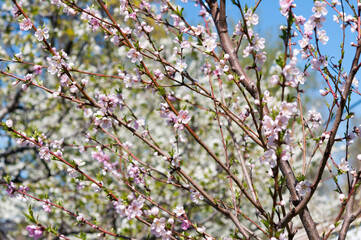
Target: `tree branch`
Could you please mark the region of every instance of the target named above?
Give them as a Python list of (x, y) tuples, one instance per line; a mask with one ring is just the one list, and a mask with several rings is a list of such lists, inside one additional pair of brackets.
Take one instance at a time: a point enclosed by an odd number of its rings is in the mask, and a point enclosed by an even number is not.
[(239, 61), (237, 56), (236, 51), (233, 46), (231, 39), (228, 33), (228, 29), (227, 25), (225, 7), (225, 0), (220, 0), (220, 7), (216, 0), (205, 0), (209, 6), (210, 13), (217, 29), (218, 34), (220, 38), (220, 43), (223, 51), (229, 55), (229, 60), (231, 67), (234, 72), (238, 74), (240, 83), (244, 86), (254, 99), (258, 99), (259, 97), (255, 83), (251, 80), (245, 72)]

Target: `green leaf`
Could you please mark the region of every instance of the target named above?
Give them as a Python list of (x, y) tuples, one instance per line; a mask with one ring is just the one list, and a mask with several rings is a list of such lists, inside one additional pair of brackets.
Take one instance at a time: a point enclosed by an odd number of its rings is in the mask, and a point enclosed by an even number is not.
[(184, 9), (185, 8), (181, 8), (181, 10), (178, 5), (174, 11), (175, 15), (176, 14), (181, 18), (183, 18), (183, 14), (182, 16)]
[(268, 220), (261, 220), (263, 219), (259, 220), (264, 224), (264, 226), (268, 228), (269, 227), (269, 223)]
[(81, 230), (80, 234), (77, 236), (76, 237), (83, 240), (86, 240), (87, 238), (86, 234)]
[(7, 174), (4, 178), (7, 183), (10, 184), (11, 180), (11, 177)]
[(296, 178), (297, 181), (300, 182), (305, 180), (305, 176), (301, 174), (299, 174)]
[(26, 214), (24, 211), (23, 213), (29, 221), (35, 224), (37, 224), (37, 222), (34, 217), (33, 214), (32, 206), (30, 204), (28, 210), (29, 214)]
[(351, 113), (347, 113), (346, 118), (345, 116), (345, 120), (351, 118), (353, 118), (355, 114), (352, 112)]
[(164, 88), (163, 87), (159, 87), (158, 89), (158, 93), (162, 96), (165, 97), (166, 96), (166, 92)]

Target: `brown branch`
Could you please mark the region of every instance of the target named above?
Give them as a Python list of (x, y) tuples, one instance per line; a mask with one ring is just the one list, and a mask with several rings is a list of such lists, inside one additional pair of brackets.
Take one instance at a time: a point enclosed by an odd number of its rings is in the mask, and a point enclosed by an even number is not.
[(332, 148), (334, 144), (337, 131), (341, 122), (343, 111), (346, 104), (347, 99), (350, 92), (352, 81), (356, 74), (359, 69), (358, 65), (359, 59), (361, 52), (361, 40), (359, 38), (357, 48), (350, 72), (345, 85), (345, 89), (341, 97), (340, 105), (337, 111), (335, 119), (326, 148), (324, 153), (320, 164), (318, 168), (317, 173), (312, 185), (311, 192), (294, 208), (280, 221), (279, 226), (282, 227), (286, 225), (293, 217), (305, 210), (308, 203), (311, 199), (316, 190), (319, 183), (322, 177), (324, 169), (326, 165), (328, 159), (331, 153)]
[(259, 97), (255, 83), (250, 79), (241, 65), (237, 57), (236, 51), (232, 43), (232, 41), (229, 35), (228, 30), (226, 18), (225, 5), (225, 0), (221, 0), (219, 7), (217, 0), (206, 0), (206, 1), (210, 8), (210, 13), (217, 29), (218, 34), (220, 38), (220, 42), (221, 46), (225, 53), (229, 54), (229, 60), (231, 67), (234, 72), (238, 74), (240, 83), (244, 86), (254, 99), (258, 99)]
[(355, 203), (356, 191), (356, 185), (360, 180), (360, 171), (357, 176), (353, 179), (352, 189), (350, 193), (349, 198), (346, 204), (346, 209), (343, 223), (341, 229), (339, 233), (339, 240), (343, 240), (346, 239), (346, 236), (349, 228), (352, 222), (359, 216), (361, 212), (361, 208), (359, 208), (354, 212), (353, 213), (353, 208)]

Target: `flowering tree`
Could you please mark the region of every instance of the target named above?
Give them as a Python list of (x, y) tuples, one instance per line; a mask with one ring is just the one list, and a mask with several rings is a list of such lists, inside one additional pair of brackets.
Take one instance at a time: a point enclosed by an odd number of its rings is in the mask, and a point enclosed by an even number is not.
[[(199, 25), (187, 21), (182, 8), (169, 1), (76, 1), (72, 0), (24, 1), (4, 2), (1, 23), (6, 29), (2, 34), (1, 57), (1, 93), (3, 107), (0, 111), (1, 127), (1, 184), (4, 190), (2, 209), (8, 213), (1, 221), (17, 225), (1, 227), (1, 234), (19, 234), (23, 228), (31, 238), (39, 239), (46, 235), (56, 236), (61, 239), (102, 237), (112, 239), (154, 238), (171, 239), (290, 239), (306, 236), (310, 239), (328, 239), (334, 231), (344, 240), (351, 225), (361, 212), (357, 195), (361, 171), (352, 162), (361, 157), (350, 150), (350, 146), (361, 133), (360, 127), (352, 123), (351, 100), (360, 94), (355, 76), (360, 68), (361, 39), (360, 20), (361, 4), (347, 1), (315, 1), (308, 19), (301, 15), (292, 0), (280, 0), (280, 11), (286, 23), (279, 28), (282, 48), (277, 54), (266, 54), (266, 40), (253, 28), (261, 21), (256, 12), (262, 2), (258, 1), (252, 6), (243, 6), (239, 0), (229, 2), (240, 11), (241, 19), (232, 30), (227, 23), (226, 1), (202, 0), (187, 4), (200, 15)], [(336, 61), (327, 55), (328, 37), (323, 25), (332, 10), (337, 31), (344, 37), (340, 47), (340, 56)], [(305, 86), (307, 79), (319, 79), (321, 103), (325, 102), (323, 114), (305, 103), (311, 88)], [(353, 59), (349, 66), (344, 63), (347, 40), (351, 29)], [(23, 211), (27, 203), (26, 225), (10, 207), (17, 205)], [(22, 201), (13, 201), (12, 196)]]

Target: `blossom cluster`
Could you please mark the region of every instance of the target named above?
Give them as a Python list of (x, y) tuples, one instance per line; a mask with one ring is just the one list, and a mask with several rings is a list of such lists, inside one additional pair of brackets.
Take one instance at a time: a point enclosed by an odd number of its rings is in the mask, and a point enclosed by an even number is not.
[(97, 112), (93, 112), (91, 108), (84, 108), (84, 117), (93, 119), (95, 127), (96, 126), (100, 126), (100, 127), (105, 129), (110, 128), (113, 124), (113, 120), (110, 116), (115, 110), (117, 107), (121, 107), (123, 106), (123, 102), (122, 97), (119, 93), (118, 95), (112, 94), (99, 94), (97, 97), (100, 108)]
[[(328, 12), (326, 1), (314, 1), (311, 16), (307, 19), (300, 15), (296, 17), (294, 0), (280, 0), (280, 13), (286, 17), (288, 26), (280, 26), (285, 49), (276, 56), (276, 71), (267, 71), (272, 73), (270, 83), (263, 81), (266, 71), (261, 71), (271, 54), (266, 56), (266, 39), (255, 31), (260, 19), (256, 13), (257, 6), (253, 8), (239, 6), (242, 16), (228, 42), (220, 34), (226, 35), (228, 30), (219, 33), (218, 16), (212, 16), (212, 6), (204, 2), (195, 4), (200, 7), (199, 15), (205, 23), (192, 26), (184, 17), (181, 8), (168, 1), (154, 4), (144, 1), (118, 1), (119, 6), (112, 10), (114, 3), (100, 3), (82, 8), (67, 1), (51, 0), (50, 4), (62, 9), (67, 15), (78, 15), (74, 21), (81, 19), (83, 23), (73, 27), (75, 39), (70, 45), (78, 46), (83, 34), (89, 34), (87, 41), (92, 56), (102, 56), (104, 44), (108, 44), (111, 64), (101, 57), (82, 62), (81, 50), (78, 58), (71, 58), (66, 52), (74, 54), (72, 47), (50, 38), (63, 35), (62, 31), (51, 30), (52, 22), (47, 20), (42, 26), (36, 26), (42, 19), (26, 17), (20, 4), (12, 8), (13, 17), (25, 16), (18, 23), (22, 34), (35, 33), (29, 36), (52, 56), (41, 58), (41, 54), (35, 54), (34, 63), (30, 63), (32, 57), (23, 56), (21, 52), (14, 55), (13, 60), (16, 64), (30, 66), (31, 72), (13, 82), (14, 87), (22, 81), (22, 89), (32, 101), (25, 102), (38, 110), (45, 106), (49, 108), (60, 99), (72, 104), (76, 102), (76, 114), (83, 114), (89, 124), (83, 126), (94, 131), (94, 137), (87, 132), (87, 146), (79, 144), (69, 145), (70, 137), (61, 139), (65, 132), (55, 130), (44, 132), (50, 139), (50, 134), (62, 136), (52, 141), (42, 134), (36, 133), (29, 137), (23, 132), (17, 144), (36, 149), (44, 164), (50, 168), (58, 164), (47, 164), (57, 158), (66, 164), (66, 177), (77, 184), (77, 190), (84, 190), (84, 178), (90, 179), (92, 191), (99, 192), (116, 188), (117, 181), (109, 181), (110, 176), (124, 182), (131, 193), (126, 197), (120, 192), (108, 194), (117, 216), (132, 223), (137, 219), (149, 226), (152, 237), (168, 240), (188, 229), (209, 240), (204, 227), (197, 227), (192, 221), (208, 214), (197, 210), (209, 205), (237, 225), (240, 235), (245, 228), (244, 238), (253, 233), (245, 224), (244, 228), (238, 222), (244, 215), (237, 212), (235, 218), (230, 217), (233, 212), (228, 206), (230, 201), (217, 200), (221, 190), (223, 199), (241, 197), (257, 208), (261, 218), (274, 221), (264, 206), (268, 206), (269, 197), (252, 191), (253, 201), (239, 184), (238, 178), (242, 178), (251, 190), (260, 189), (257, 181), (261, 179), (254, 165), (248, 164), (249, 159), (258, 158), (262, 164), (271, 169), (270, 176), (276, 173), (284, 179), (296, 184), (275, 185), (272, 211), (286, 204), (288, 196), (285, 188), (302, 199), (314, 189), (309, 181), (294, 178), (298, 170), (285, 173), (279, 165), (287, 163), (295, 154), (308, 153), (313, 139), (322, 139), (317, 143), (321, 150), (323, 141), (334, 138), (331, 132), (320, 132), (322, 114), (311, 109), (303, 119), (302, 97), (295, 96), (302, 93), (304, 85), (312, 70), (325, 75), (330, 59), (320, 53), (319, 45), (329, 42), (329, 37), (323, 27)], [(337, 81), (328, 81), (332, 76), (324, 77), (329, 86), (319, 93), (324, 96), (331, 92), (336, 101), (339, 93), (347, 93), (347, 73), (341, 72)], [(282, 229), (263, 229), (257, 226), (270, 240), (284, 239), (293, 231), (291, 222), (286, 231)], [(26, 201), (28, 186), (20, 186), (18, 190), (12, 181), (6, 185), (8, 195)], [(32, 92), (28, 91), (29, 86), (38, 87), (54, 94), (46, 101), (34, 103)], [(333, 164), (340, 175), (346, 172), (357, 177), (348, 156)], [(333, 19), (337, 22), (342, 21), (342, 27), (351, 26), (351, 31), (357, 30), (356, 17), (339, 12)], [(30, 237), (37, 239), (41, 238), (45, 229), (41, 224), (26, 227)], [(338, 140), (345, 140), (347, 148), (361, 132), (359, 127), (355, 127)], [(159, 123), (159, 117), (153, 110), (158, 101), (167, 101), (159, 106), (159, 114), (172, 128), (167, 132)], [(235, 184), (227, 187), (208, 177), (216, 174), (217, 178), (230, 177)], [(295, 142), (292, 136), (303, 126), (304, 145)], [(50, 213), (55, 205), (48, 200), (40, 200), (44, 211)], [(239, 163), (240, 167), (251, 166), (251, 171), (243, 171), (242, 177), (234, 167)], [(63, 113), (61, 117), (64, 121), (85, 120)], [(3, 129), (15, 133), (12, 120), (8, 119)], [(85, 129), (70, 129), (65, 126), (65, 131), (76, 136)], [(239, 56), (251, 59), (252, 65), (244, 67)], [(196, 115), (203, 110), (218, 116), (213, 118)], [(253, 156), (259, 147), (249, 148), (257, 143), (264, 151), (261, 155)], [(76, 213), (76, 218), (82, 225), (86, 223), (84, 215)], [(346, 205), (348, 197), (340, 192), (339, 200)], [(118, 94), (108, 93), (118, 86), (119, 80), (124, 87), (117, 90)], [(150, 132), (141, 115), (146, 116), (148, 125), (156, 128)], [(96, 163), (82, 167), (90, 156)], [(182, 194), (172, 195), (165, 191), (178, 189)], [(192, 207), (179, 205), (172, 211), (175, 205), (184, 203), (186, 198)], [(92, 180), (92, 174), (96, 174), (105, 182)], [(358, 82), (355, 77), (352, 88), (356, 94)], [(279, 101), (276, 107), (268, 108), (277, 97)], [(35, 78), (43, 79), (45, 74), (51, 77), (44, 83)], [(300, 58), (306, 61), (305, 69), (301, 70)], [(200, 161), (188, 165), (196, 154)], [(217, 78), (216, 84), (204, 80), (212, 77)], [(93, 80), (98, 77), (113, 79), (111, 81)], [(304, 165), (302, 174), (306, 177), (308, 165)], [(82, 73), (97, 77), (81, 78)], [(340, 2), (333, 0), (329, 5), (336, 6)], [(197, 120), (196, 124), (189, 124), (192, 117)], [(214, 134), (214, 129), (221, 134), (221, 139)], [(292, 161), (293, 168), (302, 161)], [(337, 108), (339, 103), (335, 101), (332, 110)], [(97, 228), (103, 235), (110, 233)], [(72, 59), (80, 66), (75, 69)], [(64, 198), (73, 199), (64, 192)], [(238, 201), (232, 201), (235, 210)], [(106, 206), (106, 201), (96, 202)], [(154, 186), (148, 186), (149, 182), (155, 182)], [(259, 216), (250, 215), (248, 220)], [(157, 161), (159, 157), (168, 161)], [(189, 137), (182, 130), (188, 130)], [(47, 73), (42, 73), (43, 68), (47, 69)], [(249, 86), (257, 92), (249, 91)], [(171, 199), (176, 201), (172, 207)], [(331, 83), (336, 89), (334, 94)], [(191, 90), (191, 94), (182, 94)]]
[[(10, 182), (7, 186), (6, 193), (7, 191), (8, 196), (12, 197), (16, 196), (19, 200), (21, 200), (25, 202), (29, 199), (28, 198), (25, 194), (22, 194), (27, 192), (28, 190), (29, 192), (29, 187), (27, 186), (20, 185), (19, 189), (18, 187), (18, 190), (13, 182)], [(22, 191), (23, 193), (21, 193)]]
[(145, 183), (144, 177), (142, 175), (145, 171), (145, 169), (143, 168), (138, 167), (137, 165), (133, 163), (127, 167), (127, 173), (130, 178), (133, 178), (136, 184)]
[(123, 200), (120, 200), (116, 202), (114, 202), (114, 207), (117, 213), (122, 217), (127, 217), (128, 220), (132, 219), (136, 217), (140, 217), (143, 213), (142, 209), (144, 204), (144, 198), (140, 197), (136, 198), (135, 197), (133, 194), (129, 194), (131, 195), (128, 195), (128, 201), (132, 201), (131, 202), (128, 206)]
[(102, 150), (97, 150), (99, 151), (94, 151), (91, 153), (92, 157), (100, 163), (103, 164), (104, 169), (108, 170), (112, 170), (116, 167), (118, 163), (116, 162), (112, 163), (110, 160), (110, 159), (109, 155), (105, 154)]
[(26, 229), (29, 233), (29, 237), (33, 237), (34, 240), (36, 240), (42, 237), (44, 230), (45, 230), (43, 226), (39, 225), (28, 225), (26, 228)]
[(243, 25), (243, 21), (239, 21), (239, 22), (235, 27), (234, 35), (239, 35), (243, 38), (247, 38), (248, 44), (243, 50), (243, 57), (245, 58), (249, 56), (249, 55), (253, 55), (259, 71), (261, 67), (267, 59), (266, 55), (266, 51), (260, 51), (265, 48), (265, 39), (259, 37), (259, 34), (254, 34), (252, 27), (258, 25), (259, 21), (259, 19), (258, 15), (254, 13), (253, 9), (248, 9), (246, 13), (245, 11), (244, 17), (246, 22), (246, 26)]
[(169, 106), (165, 103), (161, 103), (163, 104), (160, 104), (160, 115), (167, 120), (167, 123), (173, 125), (175, 129), (183, 130), (184, 129), (184, 125), (188, 124), (191, 118), (189, 115), (187, 110), (180, 110), (178, 116), (167, 107)]
[[(285, 161), (289, 160), (293, 151), (292, 143), (292, 139), (290, 135), (290, 131), (287, 128), (289, 121), (297, 112), (297, 102), (290, 103), (283, 101), (278, 109), (274, 109), (274, 112), (278, 112), (277, 116), (274, 119), (268, 115), (265, 115), (262, 122), (262, 127), (265, 135), (267, 136), (268, 140), (267, 147), (268, 145), (268, 150), (265, 151), (264, 155), (260, 157), (261, 163), (266, 164), (273, 168), (277, 165), (277, 160), (278, 156), (281, 160)], [(284, 145), (281, 152), (280, 156), (276, 154), (278, 148), (282, 144)]]

